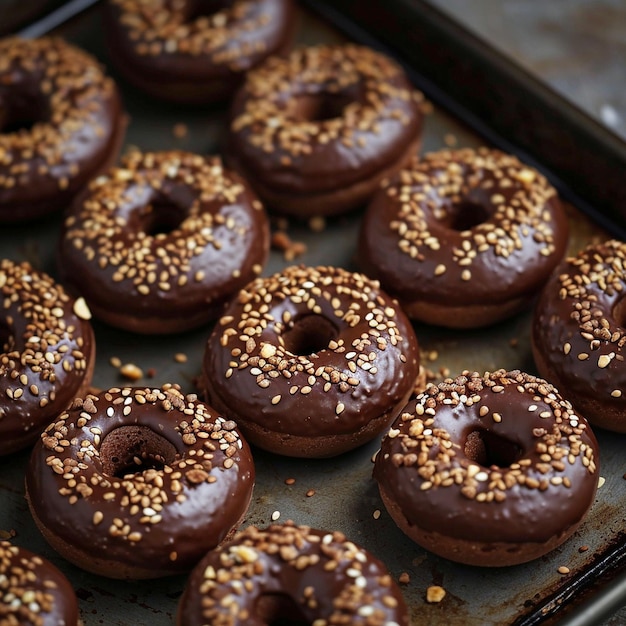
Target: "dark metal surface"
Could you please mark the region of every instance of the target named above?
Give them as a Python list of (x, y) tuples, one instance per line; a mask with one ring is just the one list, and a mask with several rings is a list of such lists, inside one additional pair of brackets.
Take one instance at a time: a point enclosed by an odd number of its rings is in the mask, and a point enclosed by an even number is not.
[[(329, 529), (340, 529), (384, 560), (395, 577), (406, 571), (411, 579), (402, 589), (412, 611), (414, 624), (485, 625), (491, 624), (532, 623), (552, 617), (556, 621), (568, 620), (566, 608), (577, 594), (577, 581), (595, 577), (610, 568), (601, 564), (621, 558), (615, 547), (624, 546), (626, 522), (626, 486), (623, 450), (626, 437), (599, 431), (603, 485), (584, 525), (566, 544), (534, 563), (503, 569), (484, 569), (458, 565), (427, 553), (402, 535), (385, 511), (371, 476), (371, 457), (378, 447), (377, 441), (335, 459), (320, 461), (289, 459), (255, 451), (258, 477), (251, 508), (245, 523), (268, 524), (276, 510), (281, 518)], [(67, 564), (47, 546), (32, 522), (23, 495), (23, 477), (28, 453), (0, 459), (0, 533), (15, 532), (14, 541), (50, 558), (69, 576), (78, 592), (84, 624), (155, 626), (171, 624), (185, 580), (184, 576), (157, 581), (125, 583), (96, 577)], [(168, 338), (140, 337), (95, 324), (98, 352), (94, 386), (105, 387), (122, 383), (118, 370), (109, 363), (112, 356), (137, 364), (146, 374), (139, 384), (152, 385), (178, 381), (185, 391), (193, 391), (209, 327)], [(534, 370), (529, 341), (529, 312), (486, 330), (457, 332), (419, 325), (415, 327), (424, 353), (431, 355), (424, 365), (435, 371), (445, 367), (454, 375), (463, 369), (492, 370), (500, 367)], [(189, 110), (155, 103), (120, 81), (131, 120), (126, 144), (146, 149), (184, 148), (202, 153), (218, 153), (225, 124), (225, 109)], [(307, 252), (297, 260), (307, 264), (324, 263), (355, 269), (354, 255), (359, 213), (329, 222), (322, 235), (297, 226), (289, 229), (292, 239), (307, 243)], [(4, 227), (0, 232), (0, 249), (3, 255), (18, 260), (26, 259), (56, 276), (54, 258), (60, 215), (36, 223)], [(477, 145), (483, 140), (457, 120), (438, 108), (427, 119), (423, 150), (435, 150), (453, 142), (461, 146)], [(107, 57), (101, 36), (98, 10), (91, 10), (58, 32), (97, 55), (106, 65)], [(303, 14), (299, 40), (306, 43), (342, 40), (344, 36), (310, 15)], [(605, 234), (576, 210), (571, 209), (572, 251)], [(442, 585), (448, 592), (441, 604), (427, 604), (424, 592), (432, 583)], [(275, 250), (264, 273), (268, 274), (288, 264), (281, 254)], [(183, 122), (188, 134), (177, 138), (172, 129)], [(177, 352), (188, 355), (186, 364), (174, 360)], [(602, 589), (616, 589), (620, 593), (618, 578)], [(571, 570), (566, 576), (557, 571), (562, 564)], [(285, 479), (294, 477), (295, 483), (287, 485)]]

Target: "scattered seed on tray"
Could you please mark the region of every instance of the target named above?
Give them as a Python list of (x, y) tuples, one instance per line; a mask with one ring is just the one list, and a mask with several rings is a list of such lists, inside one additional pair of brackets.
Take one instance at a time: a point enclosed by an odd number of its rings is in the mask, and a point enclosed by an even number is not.
[(373, 513), (373, 518), (376, 520), (380, 518), (381, 514), (381, 513), (380, 509), (375, 509)]
[(605, 478), (602, 476), (600, 476), (598, 480), (598, 489), (602, 487), (605, 483)]
[(581, 553), (585, 553), (584, 552), (588, 551), (589, 547), (590, 546), (585, 545), (578, 547), (578, 551)]
[(132, 363), (127, 363), (122, 365), (119, 370), (121, 375), (126, 378), (133, 381), (140, 380), (143, 376), (143, 371), (139, 367)]
[(448, 134), (445, 134), (444, 139), (445, 144), (449, 147), (454, 147), (456, 146), (458, 142), (457, 138), (454, 134), (450, 133), (446, 133)]
[(187, 355), (183, 353), (176, 353), (174, 356), (174, 360), (178, 363), (186, 363), (188, 359)]
[(280, 516), (280, 512), (277, 510), (273, 512), (271, 516), (272, 521), (276, 521), (278, 520)]
[(290, 485), (291, 485), (295, 484), (296, 480), (296, 479), (292, 477), (288, 477), (290, 478), (285, 479), (285, 484)]
[(314, 216), (309, 220), (308, 224), (311, 231), (316, 232), (322, 232), (326, 227), (326, 219), (322, 216)]
[(400, 584), (408, 584), (410, 581), (410, 576), (408, 572), (402, 572), (399, 577), (398, 580)]
[(122, 366), (122, 362), (120, 358), (115, 356), (111, 356), (109, 361), (112, 367), (118, 369)]
[(308, 497), (312, 497), (317, 492), (313, 489), (309, 489), (306, 493), (307, 498)]
[(427, 588), (426, 593), (426, 601), (429, 603), (438, 603), (442, 601), (446, 594), (446, 592), (444, 588), (438, 585), (432, 585)]
[(146, 373), (146, 376), (149, 378), (153, 378), (156, 376), (157, 370), (154, 368), (149, 368)]
[(186, 124), (182, 123), (177, 123), (172, 127), (172, 132), (175, 137), (180, 139), (186, 137), (188, 133), (188, 128)]
[(294, 242), (285, 231), (278, 231), (273, 233), (271, 243), (272, 248), (283, 252), (284, 260), (288, 262), (293, 261), (296, 257), (300, 256), (306, 252), (307, 246), (302, 242)]
[(570, 573), (570, 569), (566, 566), (561, 566), (557, 569), (559, 573), (564, 575)]

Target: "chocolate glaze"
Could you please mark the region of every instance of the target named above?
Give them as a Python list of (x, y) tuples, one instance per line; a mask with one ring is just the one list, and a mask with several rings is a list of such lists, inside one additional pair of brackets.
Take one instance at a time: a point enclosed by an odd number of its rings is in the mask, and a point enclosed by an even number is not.
[[(78, 602), (74, 591), (64, 574), (46, 559), (7, 541), (0, 541), (0, 609), (0, 623), (8, 625), (39, 626), (77, 626), (79, 622)], [(12, 601), (6, 600), (9, 595), (14, 596)]]
[(399, 589), (382, 562), (338, 532), (326, 532), (288, 522), (283, 525), (272, 525), (265, 530), (249, 527), (219, 549), (208, 554), (193, 571), (179, 605), (176, 626), (192, 626), (211, 623), (232, 626), (261, 626), (273, 623), (278, 617), (308, 624), (322, 623), (330, 625), (350, 624), (357, 626), (409, 626), (408, 611)]
[(361, 46), (347, 45), (309, 47), (294, 51), (287, 59), (271, 58), (248, 75), (231, 108), (231, 127), (228, 150), (248, 179), (272, 191), (298, 196), (338, 190), (368, 179), (398, 160), (421, 134), (423, 117), (419, 107), (423, 96), (414, 90), (400, 66), (382, 54)]
[(66, 407), (74, 396), (90, 385), (95, 359), (95, 338), (89, 321), (90, 313), (83, 300), (74, 300), (50, 276), (34, 270), (27, 262), (18, 264), (3, 259), (0, 263), (0, 342), (3, 346), (0, 356), (0, 455), (11, 453), (34, 443), (43, 429)]
[(269, 253), (269, 223), (260, 201), (239, 176), (223, 168), (219, 159), (175, 151), (169, 152), (129, 154), (119, 167), (96, 179), (75, 203), (65, 219), (60, 246), (60, 269), (65, 281), (85, 297), (95, 315), (114, 325), (137, 332), (176, 332), (206, 323), (220, 314), (227, 299), (261, 272)]
[[(375, 462), (374, 477), (411, 525), (454, 541), (468, 541), (480, 545), (548, 543), (557, 538), (563, 540), (579, 525), (594, 499), (599, 477), (599, 455), (597, 442), (586, 420), (574, 412), (570, 404), (545, 380), (517, 371), (500, 371), (483, 375), (465, 372), (458, 378), (430, 386), (406, 406), (385, 437)], [(453, 559), (451, 551), (442, 555)]]
[[(355, 432), (391, 409), (388, 423), (412, 391), (419, 370), (419, 349), (413, 328), (395, 302), (380, 290), (377, 283), (362, 275), (337, 268), (292, 266), (271, 277), (257, 279), (247, 286), (229, 306), (208, 340), (204, 357), (202, 384), (210, 401), (239, 422), (245, 433), (245, 423), (252, 422), (273, 432), (314, 438)], [(290, 335), (300, 327), (306, 342)]]
[(539, 173), (519, 162), (516, 157), (483, 148), (476, 151), (469, 149), (431, 153), (404, 170), (372, 199), (365, 216), (360, 234), (358, 257), (359, 264), (367, 274), (380, 280), (384, 288), (410, 310), (411, 304), (425, 302), (447, 307), (459, 307), (486, 304), (500, 305), (517, 298), (527, 305), (565, 253), (568, 237), (567, 219), (554, 190)]
[(66, 206), (83, 186), (116, 158), (123, 139), (126, 122), (118, 92), (111, 78), (106, 77), (97, 61), (90, 55), (58, 38), (44, 38), (33, 40), (6, 38), (0, 42), (0, 191), (0, 222), (11, 222), (39, 216)]
[[(250, 502), (254, 481), (254, 466), (248, 446), (240, 436), (234, 422), (225, 419), (191, 395), (184, 396), (176, 385), (166, 385), (160, 389), (129, 388), (114, 389), (75, 400), (70, 409), (45, 431), (33, 451), (26, 477), (27, 498), (34, 517), (46, 537), (57, 550), (70, 545), (62, 554), (81, 568), (111, 577), (153, 577), (190, 570), (205, 552), (219, 544), (242, 518)], [(112, 445), (105, 445), (109, 436), (115, 437)]]
[(539, 372), (565, 392), (573, 404), (591, 423), (618, 432), (626, 433), (626, 368), (624, 364), (626, 337), (626, 318), (623, 293), (626, 286), (626, 243), (612, 240), (589, 246), (573, 257), (568, 258), (558, 267), (545, 287), (535, 310), (532, 329), (533, 352)]
[(128, 80), (144, 91), (158, 98), (175, 102), (201, 104), (225, 99), (238, 87), (245, 73), (270, 55), (284, 53), (291, 45), (295, 28), (295, 9), (292, 0), (215, 1), (211, 3), (201, 0), (187, 0), (176, 4), (163, 0), (142, 1), (136, 0), (110, 0), (106, 5), (105, 22), (109, 54), (119, 70)]

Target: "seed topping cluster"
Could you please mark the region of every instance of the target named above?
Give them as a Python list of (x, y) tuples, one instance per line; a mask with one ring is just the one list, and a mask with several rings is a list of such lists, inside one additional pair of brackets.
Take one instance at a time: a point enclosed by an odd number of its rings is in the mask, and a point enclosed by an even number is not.
[[(57, 38), (45, 38), (30, 40), (6, 38), (0, 42), (0, 92), (7, 101), (9, 113), (15, 93), (15, 117), (19, 120), (24, 113), (17, 110), (21, 98), (38, 110), (41, 118), (29, 129), (20, 129), (14, 132), (2, 133), (0, 127), (0, 190), (25, 187), (31, 183), (33, 175), (54, 178), (60, 190), (68, 189), (72, 180), (80, 174), (79, 156), (85, 153), (85, 137), (103, 138), (111, 131), (103, 126), (103, 109), (115, 92), (113, 81), (105, 75), (93, 57)], [(26, 112), (27, 118), (33, 112)]]
[[(596, 363), (598, 369), (605, 369), (615, 362), (624, 362), (622, 350), (626, 342), (626, 335), (622, 323), (615, 319), (612, 309), (616, 300), (621, 299), (626, 282), (626, 244), (615, 240), (609, 240), (597, 248), (589, 247), (576, 257), (568, 259), (569, 270), (559, 276), (559, 299), (571, 301), (570, 319), (578, 326), (580, 337), (589, 348), (573, 354), (579, 361), (587, 361)], [(568, 356), (572, 351), (572, 344), (566, 341), (563, 345), (563, 353)], [(615, 398), (621, 397), (622, 393), (621, 389), (614, 389), (610, 394)]]
[[(390, 300), (383, 298), (378, 283), (358, 273), (352, 273), (339, 268), (292, 266), (268, 278), (258, 278), (240, 292), (237, 300), (239, 311), (238, 317), (228, 314), (218, 321), (222, 329), (220, 341), (223, 348), (230, 348), (231, 359), (224, 374), (227, 380), (236, 372), (247, 370), (260, 388), (267, 389), (298, 374), (298, 381), (305, 375), (304, 384), (292, 384), (288, 390), (288, 394), (310, 394), (313, 390), (327, 393), (333, 388), (343, 393), (357, 387), (365, 376), (378, 374), (377, 359), (380, 352), (396, 350), (401, 361), (408, 359), (402, 350), (406, 341), (400, 334), (396, 321), (397, 313)], [(329, 315), (338, 328), (362, 326), (363, 332), (348, 345), (341, 336), (331, 339), (324, 350), (343, 355), (346, 361), (340, 366), (325, 364), (319, 357), (320, 352), (302, 355), (291, 352), (285, 344), (285, 333), (296, 324), (286, 303), (290, 303), (314, 315)], [(341, 415), (346, 407), (339, 400), (335, 408), (336, 415)], [(278, 394), (271, 396), (273, 405), (280, 404), (282, 397)]]
[[(227, 471), (235, 465), (235, 457), (243, 445), (233, 421), (219, 416), (213, 417), (206, 406), (193, 394), (183, 395), (178, 385), (168, 384), (160, 388), (113, 388), (99, 396), (89, 395), (84, 399), (76, 398), (68, 410), (42, 434), (43, 447), (49, 452), (45, 464), (64, 482), (58, 491), (71, 506), (88, 497), (96, 507), (99, 502), (102, 508), (94, 510), (92, 525), (103, 528), (112, 537), (119, 537), (133, 544), (139, 543), (152, 526), (162, 522), (164, 509), (170, 501), (184, 502), (195, 487), (202, 483), (216, 483), (219, 474), (212, 470), (217, 467)], [(186, 451), (169, 463), (163, 458), (148, 459), (163, 466), (144, 468), (145, 453), (133, 459), (139, 469), (120, 478), (105, 473), (102, 469), (101, 446), (107, 434), (104, 430), (103, 413), (108, 419), (121, 414), (132, 424), (133, 412), (142, 411), (144, 415), (146, 408), (163, 412), (169, 417), (158, 422), (165, 425), (162, 434), (166, 438), (169, 430), (179, 437)], [(117, 514), (108, 516), (115, 509)], [(170, 558), (177, 559), (174, 552)]]
[[(510, 490), (519, 486), (529, 489), (544, 491), (550, 487), (575, 488), (564, 474), (567, 465), (581, 464), (590, 475), (596, 472), (596, 459), (593, 447), (586, 442), (585, 433), (587, 426), (581, 422), (569, 403), (562, 399), (554, 387), (545, 381), (519, 371), (506, 372), (499, 370), (483, 376), (467, 371), (455, 379), (447, 379), (438, 385), (430, 383), (424, 392), (418, 395), (414, 413), (402, 413), (400, 426), (391, 428), (387, 437), (400, 440), (402, 452), (393, 453), (390, 460), (397, 467), (414, 467), (422, 480), (419, 489), (424, 490), (457, 486), (466, 498), (479, 502), (503, 502)], [(545, 422), (545, 426), (533, 429), (533, 449), (522, 451), (521, 458), (506, 467), (483, 467), (467, 458), (461, 446), (442, 425), (441, 412), (451, 412), (456, 407), (476, 412), (484, 420), (499, 423), (506, 419), (517, 420), (515, 413), (504, 415), (493, 411), (489, 405), (490, 396), (505, 393), (519, 393), (520, 411), (536, 412)]]
[[(247, 99), (243, 112), (234, 119), (231, 128), (234, 133), (246, 132), (246, 139), (252, 146), (265, 153), (281, 152), (283, 165), (289, 165), (294, 158), (311, 154), (315, 146), (337, 141), (349, 148), (364, 148), (371, 134), (380, 134), (383, 123), (391, 119), (407, 127), (411, 122), (418, 104), (423, 101), (423, 96), (404, 81), (402, 68), (390, 59), (370, 49), (352, 44), (338, 46), (317, 46), (296, 50), (286, 58), (272, 57), (248, 74), (246, 84)], [(331, 97), (346, 94), (357, 94), (339, 116), (320, 120), (302, 119), (295, 108), (287, 105), (301, 96), (305, 97), (312, 94), (326, 94)]]
[(19, 626), (23, 624), (28, 624), (34, 626), (42, 626), (46, 623), (47, 615), (54, 611), (55, 603), (55, 597), (53, 592), (58, 586), (51, 576), (45, 576), (43, 560), (38, 556), (25, 553), (18, 548), (5, 541), (0, 541), (0, 622), (6, 626)]
[(218, 626), (226, 626), (245, 622), (255, 607), (243, 604), (241, 596), (250, 595), (266, 586), (261, 580), (275, 577), (276, 562), (283, 573), (279, 578), (296, 588), (301, 576), (311, 582), (305, 587), (302, 595), (288, 589), (277, 589), (276, 592), (292, 596), (295, 601), (314, 614), (321, 602), (329, 598), (319, 596), (311, 570), (315, 570), (315, 576), (320, 578), (329, 577), (332, 583), (321, 583), (319, 588), (328, 593), (329, 586), (335, 593), (332, 602), (332, 613), (320, 616), (313, 624), (328, 626), (348, 624), (361, 624), (369, 626), (399, 626), (389, 618), (399, 606), (398, 599), (392, 594), (392, 578), (388, 573), (379, 570), (373, 574), (369, 555), (338, 531), (325, 534), (305, 526), (297, 526), (288, 520), (284, 525), (272, 524), (265, 531), (251, 526), (239, 534), (234, 542), (219, 552), (219, 564), (209, 564), (205, 569), (199, 591), (202, 597), (203, 618)]
[[(0, 265), (0, 293), (2, 300), (0, 320), (10, 330), (0, 358), (0, 386), (4, 400), (0, 409), (0, 421), (12, 411), (10, 402), (33, 400), (41, 409), (54, 402), (65, 378), (72, 375), (82, 379), (88, 368), (85, 340), (85, 334), (80, 321), (89, 319), (90, 313), (83, 298), (73, 301), (51, 277), (36, 271), (27, 263), (16, 264), (8, 260), (1, 260)], [(21, 329), (21, 335), (16, 334), (17, 329)]]
[[(225, 216), (219, 207), (232, 205), (242, 198), (245, 191), (243, 184), (231, 178), (218, 157), (208, 158), (184, 152), (143, 153), (134, 150), (124, 160), (121, 166), (105, 176), (100, 176), (91, 183), (88, 195), (77, 213), (67, 217), (65, 237), (87, 262), (96, 265), (99, 271), (109, 270), (114, 283), (125, 283), (141, 296), (162, 292), (168, 293), (187, 284), (202, 283), (207, 275), (205, 270), (192, 267), (192, 261), (197, 258), (209, 247), (219, 250), (229, 241), (247, 234), (250, 227), (231, 216)], [(172, 197), (172, 205), (177, 194), (189, 197), (189, 206), (175, 206), (183, 218), (171, 232), (162, 232), (152, 235), (145, 231), (153, 217), (154, 203)], [(252, 209), (257, 212), (264, 209), (258, 200), (252, 200)], [(258, 275), (263, 268), (256, 263), (252, 271)], [(241, 270), (235, 269), (232, 276), (237, 277)]]
[(247, 68), (249, 56), (266, 53), (267, 44), (259, 37), (251, 37), (250, 34), (268, 25), (271, 15), (263, 10), (262, 1), (240, 0), (210, 15), (201, 15), (190, 20), (184, 6), (192, 2), (175, 3), (164, 0), (112, 0), (121, 12), (120, 22), (128, 31), (128, 37), (133, 42), (136, 53), (142, 56), (178, 55), (183, 56), (208, 56), (213, 64), (230, 66), (233, 70)]
[(523, 237), (532, 236), (540, 255), (547, 257), (555, 253), (554, 228), (553, 219), (546, 205), (556, 194), (555, 190), (539, 172), (521, 163), (516, 157), (485, 148), (476, 150), (466, 149), (426, 154), (421, 161), (414, 161), (411, 167), (401, 171), (398, 181), (387, 186), (387, 196), (398, 204), (397, 216), (389, 225), (398, 236), (398, 246), (403, 253), (418, 261), (423, 261), (428, 255), (446, 248), (439, 235), (442, 228), (446, 229), (463, 203), (480, 204), (489, 216), (487, 220), (459, 232), (460, 241), (434, 269), (434, 276), (443, 276), (449, 270), (448, 263), (455, 263), (461, 271), (461, 280), (471, 280), (473, 264), (480, 255), (490, 252), (504, 259), (523, 247)]

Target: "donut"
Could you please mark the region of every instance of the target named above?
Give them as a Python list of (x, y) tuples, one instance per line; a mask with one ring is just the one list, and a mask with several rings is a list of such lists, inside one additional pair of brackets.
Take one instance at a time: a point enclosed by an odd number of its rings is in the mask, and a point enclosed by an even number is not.
[(554, 189), (540, 173), (522, 163), (514, 156), (483, 147), (476, 150), (467, 148), (426, 154), (421, 162), (415, 160), (378, 191), (366, 210), (359, 234), (357, 262), (364, 272), (380, 281), (389, 294), (397, 298), (410, 319), (453, 328), (472, 328), (490, 325), (527, 308), (565, 254), (568, 238), (567, 218)]
[(335, 456), (371, 440), (386, 428), (410, 396), (419, 373), (419, 348), (412, 326), (393, 300), (380, 290), (377, 282), (340, 268), (292, 266), (269, 277), (258, 278), (241, 290), (217, 323), (206, 344), (200, 385), (209, 403), (236, 421), (249, 442), (263, 449), (288, 456), (316, 458)]
[(125, 133), (126, 119), (118, 92), (112, 79), (106, 76), (94, 57), (58, 38), (45, 38), (30, 40), (11, 37), (0, 40), (0, 223), (22, 221), (42, 216), (64, 208), (88, 181), (113, 163), (117, 156)]
[(384, 564), (366, 550), (348, 539), (339, 531), (328, 532), (288, 522), (282, 525), (274, 524), (263, 530), (251, 525), (219, 549), (209, 552), (192, 572), (178, 606), (176, 626), (194, 626), (198, 624), (217, 624), (232, 626), (259, 626), (275, 623), (298, 623), (319, 625), (409, 626), (408, 610), (399, 589)]
[(258, 65), (269, 55), (284, 53), (290, 48), (295, 30), (295, 12), (292, 0), (239, 0), (230, 2), (213, 0), (182, 0), (174, 3), (169, 0), (108, 0), (105, 22), (109, 55), (119, 71), (132, 84), (151, 96), (162, 100), (184, 104), (206, 104), (229, 98), (240, 84), (246, 71)]
[(375, 460), (374, 473), (384, 505), (400, 529), (416, 543), (436, 554), (456, 562), (484, 566), (509, 566), (536, 559), (562, 544), (579, 526), (594, 500), (599, 478), (599, 455), (597, 441), (586, 420), (545, 380), (523, 372), (499, 370), (482, 375), (465, 371), (455, 379), (447, 379), (437, 385), (431, 384), (404, 408), (385, 436)]
[(0, 357), (0, 456), (9, 454), (34, 444), (43, 430), (70, 402), (75, 396), (86, 392), (91, 382), (95, 363), (95, 338), (90, 322), (90, 312), (83, 298), (74, 299), (47, 274), (37, 271), (27, 262), (19, 263), (4, 259), (0, 263), (0, 345), (2, 349)]
[(262, 204), (240, 176), (223, 168), (220, 160), (179, 151), (148, 153), (133, 151), (123, 161), (121, 166), (94, 180), (69, 211), (64, 222), (60, 248), (60, 272), (65, 282), (85, 297), (95, 317), (113, 326), (138, 333), (173, 333), (200, 326), (219, 316), (226, 301), (261, 272), (269, 253), (269, 223)]
[(184, 395), (176, 384), (167, 384), (159, 388), (123, 387), (75, 399), (70, 408), (45, 430), (32, 453), (26, 473), (26, 495), (32, 516), (44, 537), (64, 558), (85, 570), (107, 577), (122, 579), (147, 579), (189, 571), (203, 555), (233, 533), (247, 511), (253, 488), (255, 473), (249, 447), (241, 437), (234, 422), (219, 415), (191, 394)]
[(395, 61), (372, 49), (352, 44), (306, 47), (295, 51), (287, 58), (272, 57), (248, 74), (245, 82), (236, 95), (231, 110), (231, 121), (226, 150), (229, 164), (242, 173), (272, 210), (285, 215), (302, 218), (340, 214), (360, 206), (374, 193), (381, 181), (403, 167), (417, 152), (421, 142), (423, 119), (421, 109), (423, 95), (413, 89), (404, 71)]
[(625, 351), (626, 337), (626, 308), (623, 294), (626, 286), (626, 243), (614, 239), (599, 243), (591, 244), (574, 256), (569, 257), (559, 265), (543, 290), (534, 312), (531, 336), (532, 349), (535, 363), (540, 374), (561, 389), (567, 390), (568, 398), (592, 425), (620, 433), (626, 433), (626, 378)]
[(59, 569), (46, 559), (33, 553), (27, 549), (16, 546), (7, 541), (0, 541), (0, 622), (5, 626), (78, 626), (79, 622), (78, 602), (75, 592), (66, 577)]

